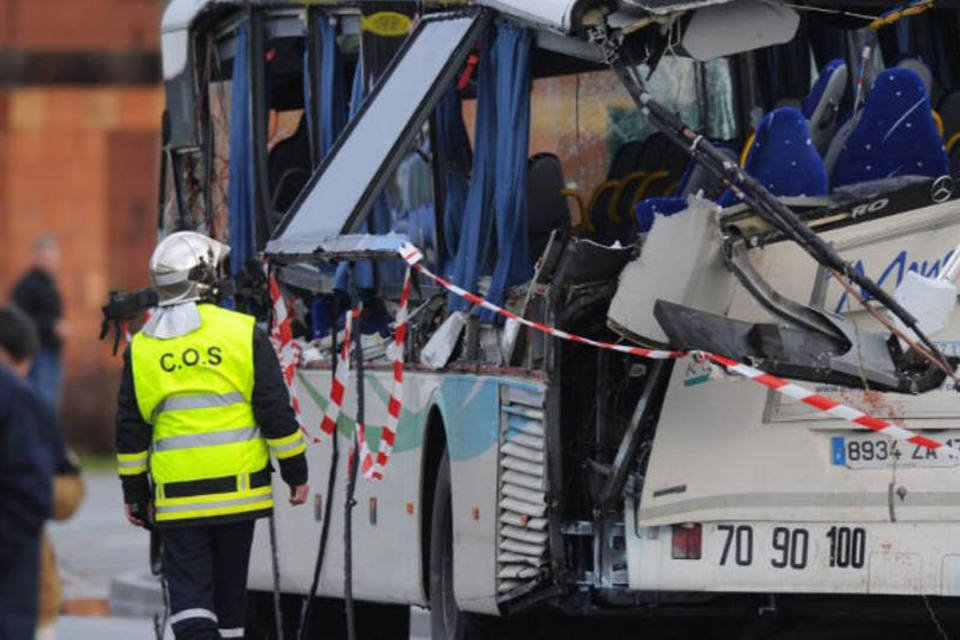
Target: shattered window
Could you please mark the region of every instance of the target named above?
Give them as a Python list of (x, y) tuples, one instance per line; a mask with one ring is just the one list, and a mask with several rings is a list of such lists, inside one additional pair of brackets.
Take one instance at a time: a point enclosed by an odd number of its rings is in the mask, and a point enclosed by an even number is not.
[(705, 90), (707, 98), (707, 112), (703, 119), (705, 132), (713, 138), (728, 140), (739, 138), (734, 101), (733, 83), (728, 59), (717, 59), (708, 62), (703, 65), (705, 77)]
[[(662, 59), (647, 81), (648, 90), (657, 101), (680, 116), (688, 124), (711, 138), (728, 140), (737, 137), (732, 82), (728, 60), (716, 59), (700, 65), (691, 58), (671, 57)], [(617, 122), (615, 134), (625, 141), (645, 138), (655, 132), (655, 129), (631, 102), (626, 110), (618, 110), (611, 115)], [(698, 93), (698, 83), (704, 99), (702, 105)]]
[[(589, 203), (591, 194), (608, 179), (624, 177), (611, 175), (611, 166), (619, 149), (626, 143), (645, 140), (657, 131), (641, 113), (615, 73), (611, 69), (534, 80), (532, 92), (532, 113), (530, 154), (552, 152), (560, 158), (568, 186), (579, 194), (585, 205)], [(679, 113), (686, 122), (714, 138), (729, 139), (737, 135), (729, 66), (726, 60), (717, 60), (698, 66), (692, 59), (669, 57), (663, 60), (648, 81), (650, 91), (661, 103)], [(702, 84), (699, 92), (707, 98), (704, 110), (698, 98), (698, 81)], [(465, 107), (468, 123), (472, 121), (473, 103)], [(665, 190), (677, 181), (679, 175), (661, 184)], [(577, 207), (572, 206), (573, 225), (579, 222)], [(652, 171), (660, 167), (647, 167)]]

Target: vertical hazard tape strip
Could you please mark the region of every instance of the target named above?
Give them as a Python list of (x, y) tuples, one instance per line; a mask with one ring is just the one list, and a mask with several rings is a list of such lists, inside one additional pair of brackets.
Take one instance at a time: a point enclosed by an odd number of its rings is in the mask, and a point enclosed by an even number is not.
[[(395, 323), (394, 347), (391, 351), (392, 359), (393, 385), (387, 407), (388, 413), (386, 424), (382, 428), (376, 455), (371, 451), (366, 436), (365, 425), (357, 424), (357, 440), (359, 448), (360, 471), (367, 480), (382, 480), (395, 443), (397, 428), (402, 409), (402, 396), (404, 376), (404, 347), (407, 330), (408, 305), (412, 273), (412, 269), (407, 268)], [(362, 309), (358, 308), (346, 313), (344, 339), (339, 356), (336, 372), (332, 379), (328, 403), (321, 424), (321, 430), (325, 436), (333, 434), (342, 408), (349, 381), (351, 343), (353, 339), (352, 324), (360, 315)]]
[(301, 419), (301, 410), (298, 397), (294, 387), (294, 379), (301, 354), (301, 346), (293, 340), (292, 321), (287, 305), (275, 277), (271, 275), (268, 279), (269, 293), (273, 311), (273, 320), (270, 333), (270, 340), (277, 354), (286, 387), (288, 391), (291, 404), (302, 432), (308, 436)]
[[(349, 378), (350, 366), (350, 356), (352, 329), (353, 320), (360, 316), (360, 308), (352, 310), (348, 310), (345, 314), (345, 324), (343, 344), (342, 343), (335, 373), (332, 377), (331, 388), (324, 414), (322, 418), (320, 427), (323, 435), (328, 436), (335, 434), (337, 422), (340, 415)], [(332, 326), (331, 331), (337, 331), (336, 326)]]
[(395, 443), (397, 428), (402, 408), (402, 397), (404, 377), (404, 349), (408, 323), (408, 303), (411, 283), (412, 269), (407, 267), (395, 324), (395, 333), (393, 355), (393, 387), (388, 403), (388, 414), (387, 421), (381, 432), (377, 454), (375, 459), (366, 447), (366, 440), (361, 451), (361, 471), (366, 479), (381, 480)]

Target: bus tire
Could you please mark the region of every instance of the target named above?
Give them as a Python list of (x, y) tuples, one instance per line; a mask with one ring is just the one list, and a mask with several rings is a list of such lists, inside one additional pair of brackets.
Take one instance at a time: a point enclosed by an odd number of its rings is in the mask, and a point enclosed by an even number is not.
[(450, 465), (446, 452), (441, 459), (437, 475), (431, 521), (430, 555), (429, 553), (430, 591), (429, 597), (430, 611), (431, 637), (434, 640), (464, 640), (475, 636), (476, 621), (474, 616), (459, 609), (454, 596), (453, 579), (453, 534)]

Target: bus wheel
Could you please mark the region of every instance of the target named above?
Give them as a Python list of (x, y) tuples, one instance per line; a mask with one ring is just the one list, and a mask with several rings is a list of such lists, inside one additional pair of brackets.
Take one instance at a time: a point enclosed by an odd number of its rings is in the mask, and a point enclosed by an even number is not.
[(435, 640), (463, 640), (473, 636), (475, 622), (470, 614), (459, 610), (454, 597), (453, 584), (453, 536), (450, 467), (448, 455), (444, 454), (441, 460), (436, 482), (431, 521), (430, 556), (430, 603), (431, 637)]

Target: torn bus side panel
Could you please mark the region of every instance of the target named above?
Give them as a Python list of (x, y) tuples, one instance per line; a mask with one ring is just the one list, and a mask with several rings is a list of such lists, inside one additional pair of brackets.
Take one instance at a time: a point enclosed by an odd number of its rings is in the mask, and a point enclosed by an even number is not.
[[(858, 387), (866, 380), (873, 389), (911, 393), (928, 391), (942, 385), (946, 375), (942, 369), (903, 350), (895, 337), (888, 332), (869, 331), (857, 328), (843, 316), (812, 305), (800, 303), (778, 293), (753, 266), (749, 253), (763, 250), (747, 248), (742, 240), (728, 238), (712, 204), (692, 198), (687, 209), (670, 217), (660, 218), (650, 232), (639, 257), (624, 270), (608, 316), (611, 328), (634, 341), (690, 351), (702, 350), (751, 363), (767, 372), (800, 380)], [(733, 293), (742, 286), (771, 317), (769, 322), (745, 321), (743, 309), (732, 306)]]

